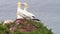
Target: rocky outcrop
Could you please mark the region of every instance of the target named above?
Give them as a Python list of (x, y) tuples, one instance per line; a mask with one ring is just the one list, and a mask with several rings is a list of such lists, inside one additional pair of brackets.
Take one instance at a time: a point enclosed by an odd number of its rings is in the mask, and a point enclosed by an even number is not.
[(16, 19), (13, 23), (5, 24), (3, 26), (3, 21), (0, 25), (0, 30), (1, 34), (52, 34), (54, 33), (50, 30), (52, 29), (49, 29), (45, 26), (44, 25), (41, 21), (39, 21), (28, 19), (29, 20), (23, 19)]

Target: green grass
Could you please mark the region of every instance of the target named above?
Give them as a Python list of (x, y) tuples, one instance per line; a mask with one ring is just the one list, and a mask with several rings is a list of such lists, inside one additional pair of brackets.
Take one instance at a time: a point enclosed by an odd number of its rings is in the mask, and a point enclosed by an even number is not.
[[(7, 31), (8, 33), (9, 34), (53, 34), (52, 30), (47, 28), (48, 27), (44, 26), (45, 25), (41, 22), (34, 21), (30, 20), (27, 20), (27, 22), (35, 26), (36, 26), (37, 29), (30, 31), (32, 32), (25, 31), (27, 32), (20, 32), (16, 26), (16, 30), (15, 28), (14, 32), (10, 32), (8, 27), (6, 26), (8, 25), (4, 25), (2, 24), (4, 23), (0, 24), (0, 34), (6, 34)], [(14, 22), (15, 23), (11, 24), (9, 25), (14, 25), (16, 23)], [(22, 25), (24, 26), (25, 28), (26, 26), (23, 25), (27, 25), (26, 24)]]

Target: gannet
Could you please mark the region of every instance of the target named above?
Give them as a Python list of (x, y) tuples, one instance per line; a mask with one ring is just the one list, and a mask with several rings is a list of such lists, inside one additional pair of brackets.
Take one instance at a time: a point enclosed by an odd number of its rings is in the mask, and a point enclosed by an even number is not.
[(31, 18), (29, 19), (34, 19), (35, 17), (35, 15), (27, 11), (28, 5), (27, 3), (22, 3), (24, 4), (24, 8), (23, 12), (24, 10), (23, 14), (27, 17)]
[(18, 6), (17, 9), (17, 19), (22, 19), (24, 18), (20, 15), (22, 15), (21, 11), (23, 11), (21, 8), (21, 2), (18, 2), (17, 5)]
[[(21, 19), (26, 18), (28, 18), (33, 19), (34, 15), (31, 13), (27, 11), (28, 4), (26, 3), (24, 3), (18, 2), (17, 14), (17, 18), (23, 18)], [(25, 5), (24, 6), (24, 9), (21, 9), (21, 4)]]
[(23, 3), (25, 7), (24, 6), (24, 11), (25, 15), (29, 17), (33, 20), (35, 20), (39, 21), (41, 20), (34, 18), (37, 17), (33, 14), (27, 11), (28, 5), (27, 3)]

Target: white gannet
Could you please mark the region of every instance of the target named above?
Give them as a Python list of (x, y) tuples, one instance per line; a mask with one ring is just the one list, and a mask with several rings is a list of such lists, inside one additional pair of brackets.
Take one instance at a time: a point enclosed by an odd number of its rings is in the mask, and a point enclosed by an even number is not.
[(20, 15), (22, 15), (21, 11), (23, 11), (21, 8), (21, 2), (18, 2), (17, 5), (18, 6), (17, 9), (17, 19), (22, 19), (24, 18)]
[(27, 3), (23, 3), (24, 5), (24, 12), (23, 13), (25, 16), (30, 18), (33, 19), (35, 18), (35, 15), (27, 11), (28, 5)]
[(27, 11), (28, 5), (27, 3), (23, 3), (25, 7), (24, 8), (24, 14), (28, 17), (29, 17), (33, 20), (35, 20), (40, 21), (40, 20), (35, 18), (35, 15)]
[[(28, 5), (29, 4), (25, 3), (18, 2), (17, 14), (17, 18), (23, 18), (34, 19), (35, 17), (35, 15), (27, 11)], [(24, 6), (24, 10), (22, 9), (21, 8), (22, 3)]]
[[(17, 14), (17, 18), (23, 18), (21, 19), (27, 18), (25, 19), (29, 18), (28, 19), (38, 20), (39, 22), (39, 19), (35, 19), (35, 15), (27, 11), (28, 5), (29, 4), (25, 3), (18, 2)], [(22, 9), (21, 8), (21, 4), (25, 5), (24, 6), (24, 10)]]

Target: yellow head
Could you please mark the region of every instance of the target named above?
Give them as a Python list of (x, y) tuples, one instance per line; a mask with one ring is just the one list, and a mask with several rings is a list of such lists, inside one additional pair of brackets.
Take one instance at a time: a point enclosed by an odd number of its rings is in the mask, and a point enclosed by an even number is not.
[(23, 3), (25, 7), (28, 7), (28, 4), (27, 3)]
[(21, 6), (21, 2), (18, 2), (17, 5), (19, 9)]
[(27, 3), (23, 3), (24, 5), (24, 10), (27, 10), (28, 6), (28, 4)]

